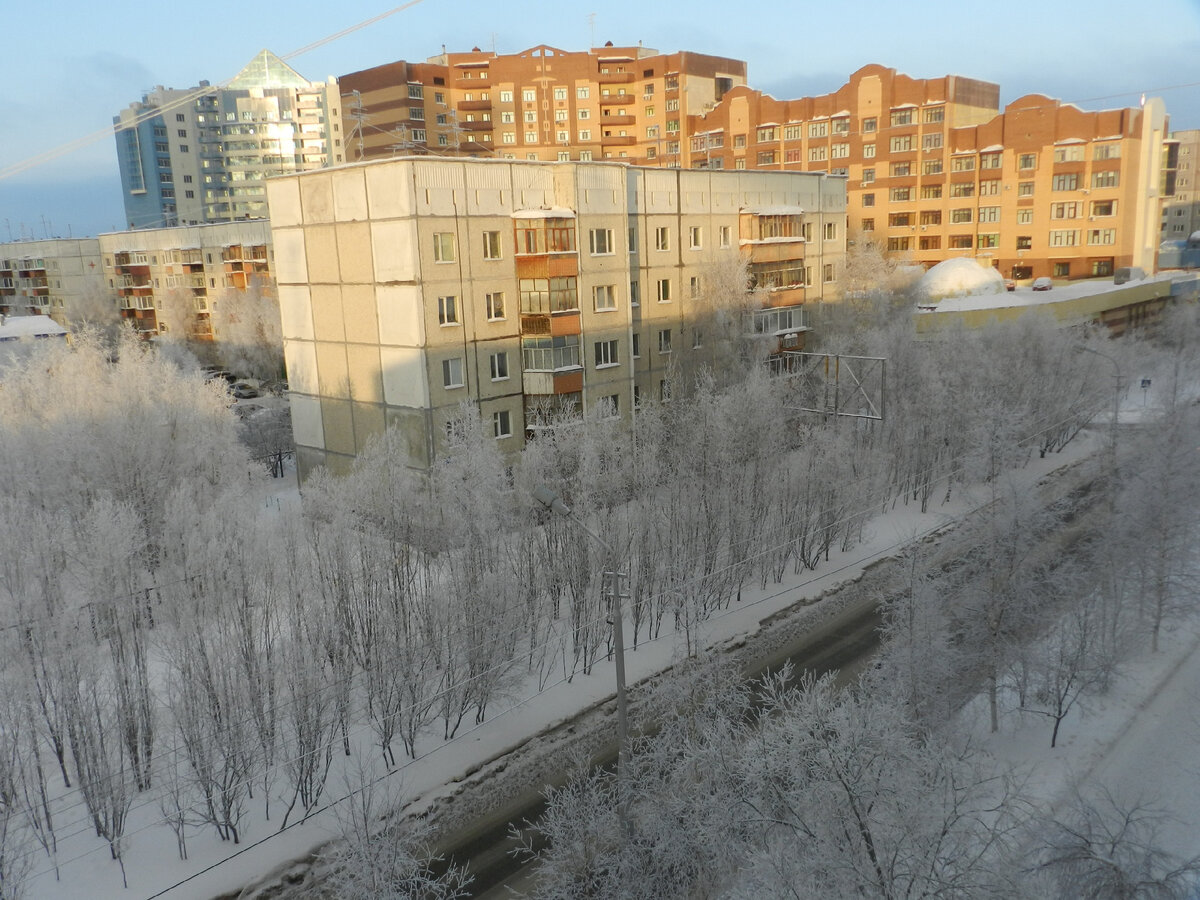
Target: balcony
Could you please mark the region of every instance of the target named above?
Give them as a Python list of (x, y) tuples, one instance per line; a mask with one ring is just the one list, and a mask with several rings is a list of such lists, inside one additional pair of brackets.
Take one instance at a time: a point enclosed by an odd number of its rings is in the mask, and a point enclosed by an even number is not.
[(617, 94), (601, 94), (599, 100), (600, 106), (613, 105), (622, 105), (634, 102), (636, 96), (630, 93), (619, 93)]
[(636, 117), (631, 114), (616, 114), (614, 115), (603, 115), (601, 118), (602, 127), (613, 126), (631, 126), (636, 124)]
[(485, 121), (463, 121), (458, 124), (462, 130), (470, 132), (480, 132), (491, 131), (493, 128), (493, 122), (489, 120)]
[(633, 71), (627, 72), (601, 72), (597, 74), (596, 81), (600, 84), (627, 84), (632, 83), (635, 79), (635, 75)]
[(601, 137), (601, 145), (624, 146), (630, 146), (635, 144), (637, 140), (636, 136), (630, 135), (611, 135), (604, 133)]
[(485, 100), (464, 100), (457, 103), (458, 110), (463, 111), (488, 111), (492, 109), (492, 101), (489, 99)]

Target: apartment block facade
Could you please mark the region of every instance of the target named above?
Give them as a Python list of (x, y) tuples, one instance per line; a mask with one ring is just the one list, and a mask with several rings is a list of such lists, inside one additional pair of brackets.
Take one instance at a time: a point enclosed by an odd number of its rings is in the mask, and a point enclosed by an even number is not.
[(422, 153), (555, 161), (620, 159), (643, 165), (682, 166), (689, 116), (713, 107), (733, 87), (747, 83), (744, 61), (689, 52), (665, 54), (646, 48), (609, 46), (574, 53), (542, 45), (512, 55), (489, 52), (442, 53), (422, 63), (398, 62), (340, 76), (348, 162)]
[(130, 229), (167, 227), (266, 217), (265, 177), (308, 170), (342, 162), (340, 98), (336, 81), (310, 82), (269, 51), (263, 50), (227, 84), (216, 88), (203, 81), (198, 87), (182, 90), (158, 87), (113, 118), (127, 224)]
[(1187, 241), (1193, 233), (1200, 231), (1200, 170), (1200, 130), (1185, 130), (1171, 133), (1164, 147), (1163, 203), (1160, 236), (1161, 241)]
[(827, 171), (848, 178), (850, 232), (873, 236), (890, 251), (927, 266), (956, 256), (972, 256), (1016, 280), (1045, 276), (1068, 278), (1110, 275), (1116, 267), (1132, 265), (1153, 269), (1157, 242), (1166, 117), (1162, 101), (1152, 98), (1142, 108), (1087, 112), (1040, 95), (1025, 96), (998, 110), (999, 86), (958, 76), (917, 80), (875, 64), (854, 72), (847, 84), (830, 95), (781, 101), (743, 86), (727, 92), (713, 109), (690, 120), (687, 167), (703, 169)]
[(167, 333), (181, 334), (194, 340), (209, 341), (220, 338), (214, 317), (223, 295), (230, 291), (256, 291), (269, 295), (274, 293), (270, 223), (260, 220), (107, 233), (98, 236), (99, 256), (104, 289), (113, 299), (124, 319), (144, 337)]
[(66, 325), (68, 313), (72, 306), (86, 297), (96, 297), (102, 294), (99, 241), (94, 238), (78, 239), (52, 239), (11, 242), (0, 244), (0, 314), (17, 316), (48, 315), (61, 325)]
[[(767, 352), (802, 346), (807, 304), (838, 299), (845, 245), (845, 179), (810, 173), (703, 172), (584, 162), (554, 163), (421, 157), (378, 161), (271, 180), (268, 184), (278, 286), (299, 467), (302, 477), (319, 465), (343, 470), (371, 437), (394, 425), (405, 435), (411, 465), (427, 468), (439, 456), (464, 400), (472, 403), (503, 452), (516, 452), (554, 411), (593, 409), (626, 419), (647, 399), (669, 400), (680, 372), (718, 352), (717, 323), (734, 315), (738, 333), (768, 344)], [(722, 278), (745, 263), (758, 287), (753, 308), (742, 308), (746, 291), (722, 288)]]

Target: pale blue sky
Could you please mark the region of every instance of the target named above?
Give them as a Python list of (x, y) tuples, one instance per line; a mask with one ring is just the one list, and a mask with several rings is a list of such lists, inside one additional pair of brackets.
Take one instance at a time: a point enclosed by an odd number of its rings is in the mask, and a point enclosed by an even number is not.
[[(1092, 108), (1136, 105), (1141, 92), (1163, 96), (1174, 128), (1200, 128), (1200, 85), (1161, 89), (1200, 81), (1200, 0), (1101, 0), (1007, 5), (930, 0), (902, 3), (867, 0), (849, 4), (695, 0), (686, 4), (609, 0), (603, 4), (514, 0), (421, 0), (412, 7), (290, 61), (301, 74), (313, 81), (400, 59), (421, 60), (441, 50), (492, 49), (512, 53), (540, 43), (578, 51), (591, 43), (643, 44), (665, 52), (685, 49), (747, 60), (750, 84), (784, 98), (831, 91), (866, 63), (881, 63), (918, 78), (952, 73), (999, 82), (1002, 104), (1035, 91)], [(47, 0), (4, 18), (5, 93), (10, 109), (0, 146), (0, 170), (98, 132), (110, 132), (82, 149), (0, 181), (0, 239), (91, 234), (120, 228), (123, 215), (111, 117), (155, 85), (188, 89), (204, 78), (216, 84), (232, 76), (264, 46), (283, 56), (394, 7), (388, 0), (340, 0), (336, 3), (206, 0), (189, 16), (187, 6), (128, 0)], [(595, 10), (594, 33), (587, 15)]]

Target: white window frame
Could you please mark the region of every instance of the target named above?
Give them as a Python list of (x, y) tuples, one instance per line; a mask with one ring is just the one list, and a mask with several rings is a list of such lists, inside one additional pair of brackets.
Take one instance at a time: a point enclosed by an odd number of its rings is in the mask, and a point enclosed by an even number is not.
[(448, 390), (465, 387), (463, 359), (460, 357), (453, 357), (442, 360), (443, 380), (443, 387)]

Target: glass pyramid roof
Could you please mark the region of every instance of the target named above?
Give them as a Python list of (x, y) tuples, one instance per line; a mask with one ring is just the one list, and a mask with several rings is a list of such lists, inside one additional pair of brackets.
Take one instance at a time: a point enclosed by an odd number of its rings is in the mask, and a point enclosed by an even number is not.
[(238, 74), (224, 86), (229, 89), (242, 90), (253, 88), (295, 88), (308, 86), (310, 82), (285, 63), (277, 55), (264, 48)]

